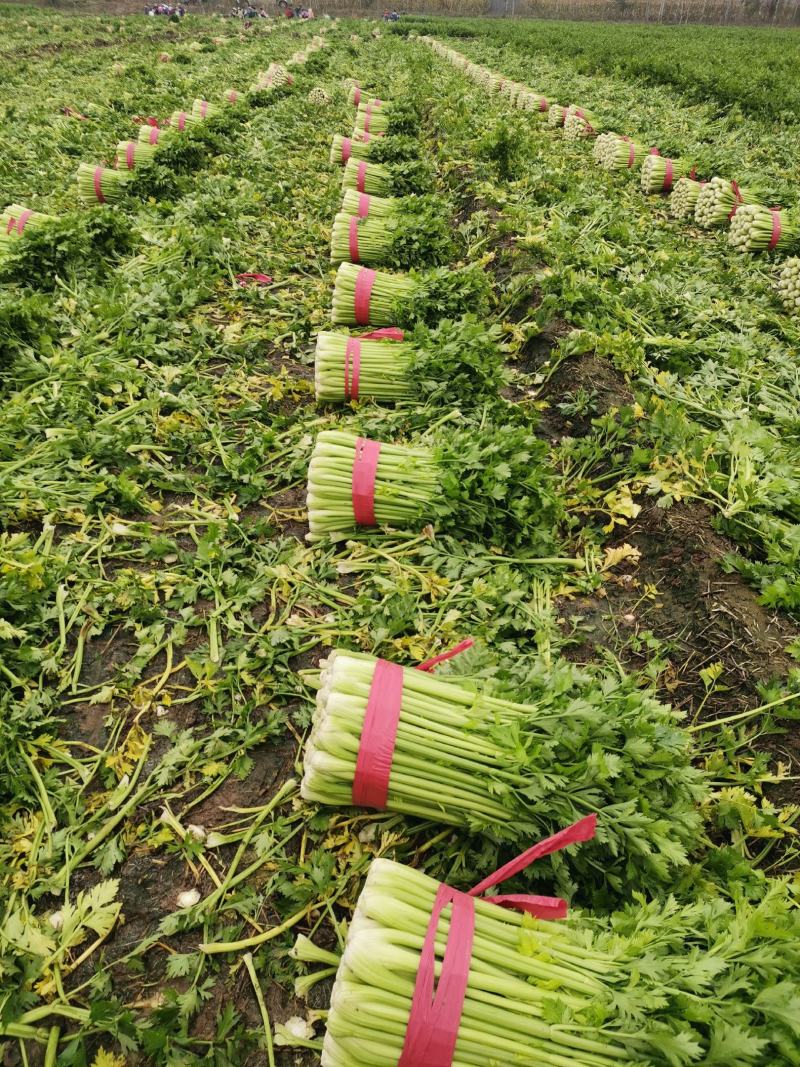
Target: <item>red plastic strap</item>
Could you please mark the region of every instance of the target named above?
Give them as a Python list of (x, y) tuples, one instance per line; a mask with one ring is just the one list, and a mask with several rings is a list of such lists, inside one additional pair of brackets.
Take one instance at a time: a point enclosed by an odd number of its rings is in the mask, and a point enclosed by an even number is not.
[[(466, 895), (442, 883), (437, 892), (421, 953), (402, 1053), (397, 1067), (451, 1067), (453, 1060), (468, 982), (474, 936), (475, 917), (474, 902)], [(438, 983), (434, 992), (436, 962), (435, 943), (440, 914), (448, 904), (452, 904), (448, 937)]]
[(94, 171), (93, 180), (94, 189), (97, 200), (101, 203), (105, 203), (105, 198), (102, 191), (101, 181), (103, 169), (101, 166), (96, 166)]
[(350, 258), (353, 263), (359, 263), (358, 227), (359, 220), (357, 216), (351, 216), (349, 223), (349, 250)]
[(228, 94), (227, 98), (229, 102), (235, 104), (238, 99), (238, 91), (232, 89)]
[(345, 357), (344, 390), (345, 399), (358, 399), (359, 390), (361, 344), (360, 339), (350, 337), (347, 342)]
[(357, 525), (368, 526), (376, 526), (375, 509), (375, 486), (379, 456), (381, 447), (380, 442), (374, 441), (359, 437), (356, 442), (352, 474), (351, 492), (354, 518)]
[(126, 145), (126, 161), (128, 169), (132, 170), (135, 169), (135, 144), (129, 141)]
[(370, 316), (370, 303), (372, 290), (376, 276), (376, 271), (368, 268), (362, 268), (357, 276), (354, 297), (354, 317), (358, 325), (368, 325)]
[(731, 181), (731, 188), (734, 194), (735, 200), (734, 205), (728, 217), (730, 219), (734, 218), (739, 206), (744, 202), (738, 185), (736, 181)]
[(378, 659), (375, 666), (365, 713), (352, 788), (352, 800), (355, 805), (384, 810), (387, 804), (390, 773), (396, 742), (403, 692), (403, 667), (385, 660)]
[(585, 113), (583, 109), (579, 107), (574, 109), (573, 114), (574, 115), (581, 118), (585, 118)]
[(157, 127), (151, 127), (149, 137), (149, 143), (152, 145), (158, 144), (161, 130)]
[(689, 172), (688, 176), (691, 180), (695, 180), (696, 178), (697, 171), (695, 166), (693, 166)]
[[(635, 147), (633, 143), (634, 142), (630, 142), (628, 163), (627, 164), (628, 168), (632, 167), (635, 160)], [(627, 137), (626, 140), (630, 140)]]
[(352, 151), (352, 142), (351, 138), (343, 138), (342, 142), (341, 157), (341, 161), (344, 165), (349, 159)]
[(155, 117), (151, 116), (147, 116), (144, 120), (147, 124), (154, 128), (158, 128), (159, 124), (159, 120)]
[(273, 278), (262, 273), (246, 272), (235, 275), (235, 280), (243, 287), (249, 284), (254, 284), (260, 286), (264, 286), (272, 284)]
[[(597, 817), (592, 814), (533, 846), (486, 878), (470, 891), (470, 896), (476, 896), (522, 871), (538, 859), (561, 850), (571, 844), (590, 840), (595, 836)], [(503, 898), (495, 898), (500, 903)]]
[(547, 112), (548, 108), (548, 101), (543, 97), (540, 98), (539, 111), (542, 112)]
[(360, 87), (356, 86), (354, 96), (354, 104), (357, 108), (361, 99), (361, 91)]
[(431, 658), (418, 665), (416, 669), (420, 671), (429, 672), (436, 666), (441, 663), (451, 659), (470, 648), (475, 644), (473, 638), (467, 638), (446, 652)]
[(358, 167), (356, 188), (360, 193), (364, 193), (367, 165), (366, 161), (360, 161)]
[(178, 128), (181, 132), (185, 129), (186, 121), (186, 112), (180, 112), (178, 118)]
[(403, 341), (405, 337), (405, 333), (402, 329), (395, 327), (384, 327), (368, 333), (363, 334), (361, 340), (370, 339), (382, 339), (396, 341)]
[(357, 137), (361, 142), (365, 144), (369, 143), (371, 136), (369, 132), (365, 131)]
[(201, 100), (199, 111), (202, 118), (206, 117), (208, 107), (208, 103), (206, 100)]
[[(469, 979), (475, 924), (474, 898), (483, 887), (493, 885), (538, 859), (574, 843), (591, 839), (595, 834), (596, 816), (589, 816), (536, 845), (466, 894), (443, 884), (438, 888), (421, 953), (403, 1048), (398, 1067), (452, 1067)], [(503, 906), (517, 908), (547, 919), (565, 917), (567, 903), (559, 898), (515, 895), (488, 899)], [(442, 961), (438, 985), (434, 993), (436, 958), (436, 937), (441, 913), (448, 904), (452, 904), (448, 936)]]
[(369, 214), (370, 202), (371, 198), (367, 195), (362, 193), (359, 195), (358, 208), (358, 216), (365, 219)]
[(780, 209), (770, 209), (772, 216), (772, 232), (770, 241), (768, 245), (768, 250), (773, 250), (777, 245), (780, 240), (782, 231), (782, 227)]
[(25, 209), (20, 215), (19, 219), (16, 222), (16, 226), (17, 234), (20, 235), (23, 233), (25, 226), (33, 213), (32, 209)]
[(11, 216), (7, 223), (6, 233), (10, 235), (13, 231), (16, 225), (17, 221), (15, 217)]
[(655, 156), (660, 156), (660, 150), (656, 147), (652, 147), (649, 151), (648, 155)]
[(364, 114), (364, 133), (368, 134), (370, 129), (372, 113), (371, 115), (371, 109), (367, 108)]
[(665, 161), (665, 171), (662, 186), (662, 190), (667, 191), (671, 189), (673, 182), (673, 161), (668, 157)]

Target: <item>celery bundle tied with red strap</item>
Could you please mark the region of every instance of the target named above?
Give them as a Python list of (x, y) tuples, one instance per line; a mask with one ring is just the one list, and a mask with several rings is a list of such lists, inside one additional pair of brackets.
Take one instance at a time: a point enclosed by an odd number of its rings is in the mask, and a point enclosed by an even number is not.
[(778, 294), (787, 311), (796, 314), (800, 311), (800, 258), (792, 257), (786, 261), (781, 270), (777, 284)]
[(752, 252), (781, 250), (785, 251), (797, 247), (800, 231), (797, 216), (779, 208), (770, 208), (756, 204), (743, 204), (736, 212), (731, 222), (728, 238), (730, 244), (739, 251)]
[(437, 430), (424, 437), (419, 445), (398, 445), (366, 439), (344, 430), (323, 431), (318, 435), (309, 465), (307, 501), (311, 541), (329, 536), (340, 537), (382, 526), (416, 531), (432, 523), (443, 533), (454, 530), (502, 547), (524, 544), (528, 554), (551, 556), (561, 509), (547, 457), (547, 446), (526, 427), (506, 425), (475, 430)]
[(434, 170), (429, 160), (410, 159), (394, 161), (390, 167), (380, 163), (352, 158), (344, 166), (342, 185), (344, 189), (374, 195), (388, 197), (424, 193), (432, 188), (435, 176)]
[(679, 177), (670, 196), (670, 211), (674, 218), (693, 218), (699, 195), (705, 183), (687, 176)]
[(33, 210), (17, 204), (10, 204), (0, 215), (0, 254), (10, 251), (16, 242), (25, 235), (34, 232), (44, 225), (55, 220), (55, 216)]
[(115, 166), (119, 169), (131, 171), (148, 164), (152, 162), (159, 149), (158, 144), (151, 144), (147, 141), (122, 141), (116, 145)]
[(735, 215), (742, 205), (756, 203), (758, 198), (753, 194), (739, 187), (737, 182), (718, 177), (714, 177), (702, 186), (698, 195), (694, 213), (695, 220), (699, 225), (708, 228), (727, 224)]
[(564, 890), (586, 878), (582, 900), (606, 901), (637, 890), (667, 891), (704, 837), (698, 804), (709, 798), (704, 775), (693, 767), (690, 735), (679, 726), (681, 716), (620, 672), (579, 666), (564, 659), (551, 664), (526, 662), (525, 698), (493, 684), (455, 676), (440, 678), (424, 670), (405, 668), (362, 654), (336, 650), (324, 664), (319, 683), (312, 732), (305, 748), (302, 796), (329, 806), (367, 806), (461, 827), (518, 846), (593, 812), (598, 815), (598, 840), (554, 875)]
[(442, 402), (448, 399), (461, 405), (477, 403), (487, 397), (495, 397), (505, 380), (500, 326), (486, 327), (470, 316), (454, 321), (444, 320), (432, 329), (419, 324), (411, 334), (391, 330), (391, 337), (357, 337), (339, 333), (321, 332), (316, 340), (315, 383), (317, 400), (340, 403), (351, 400), (368, 399), (391, 402), (409, 400), (424, 402)]
[(448, 211), (437, 198), (403, 198), (396, 201), (394, 207), (378, 215), (369, 213), (365, 215), (338, 213), (333, 222), (331, 242), (331, 261), (400, 268), (437, 266), (457, 258)]
[(641, 187), (644, 193), (649, 194), (668, 193), (672, 191), (679, 179), (689, 174), (691, 167), (682, 160), (666, 157), (649, 152), (645, 157), (641, 169)]
[(433, 323), (445, 317), (454, 318), (469, 313), (481, 314), (488, 306), (490, 291), (488, 279), (478, 263), (454, 270), (439, 268), (428, 271), (416, 271), (406, 274), (396, 274), (344, 262), (338, 267), (333, 294), (332, 321), (338, 325), (406, 326), (421, 321)]
[[(611, 1067), (685, 1067), (697, 1063), (734, 1067), (775, 1067), (800, 1061), (797, 1005), (800, 1001), (800, 918), (789, 882), (775, 878), (756, 902), (706, 895), (691, 903), (639, 899), (607, 917), (577, 913), (554, 922), (548, 916), (547, 901), (507, 895), (486, 900), (479, 895), (499, 883), (504, 871), (463, 893), (411, 867), (381, 857), (373, 861), (352, 920), (333, 988), (321, 1060), (322, 1067)], [(335, 964), (337, 958), (308, 942), (296, 946), (297, 959)], [(564, 832), (576, 855), (587, 846), (580, 826)], [(539, 842), (540, 851), (555, 852), (553, 843)], [(538, 860), (536, 845), (528, 853)]]
[(87, 203), (103, 203), (112, 202), (118, 199), (124, 194), (126, 185), (131, 176), (129, 171), (109, 169), (99, 165), (80, 163), (77, 174), (78, 195), (81, 200)]

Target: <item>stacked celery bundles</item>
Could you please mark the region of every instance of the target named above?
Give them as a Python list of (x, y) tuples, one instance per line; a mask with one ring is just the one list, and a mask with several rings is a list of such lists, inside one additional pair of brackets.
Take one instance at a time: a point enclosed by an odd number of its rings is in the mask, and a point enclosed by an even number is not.
[(435, 198), (403, 198), (396, 201), (392, 208), (384, 210), (380, 215), (369, 213), (366, 217), (340, 212), (335, 217), (332, 229), (331, 248), (331, 261), (337, 263), (346, 261), (368, 265), (407, 268), (413, 265), (423, 267), (440, 265), (455, 258), (451, 224), (444, 206)]
[(55, 221), (55, 217), (45, 213), (34, 211), (19, 204), (11, 204), (0, 215), (0, 254), (10, 251), (17, 240), (25, 234), (29, 234), (50, 222)]
[(397, 161), (390, 167), (377, 163), (350, 158), (345, 165), (342, 184), (344, 189), (387, 197), (420, 193), (430, 188), (434, 179), (432, 167), (429, 161), (417, 160)]
[(444, 531), (451, 528), (503, 547), (524, 544), (528, 555), (551, 555), (554, 547), (554, 529), (561, 517), (561, 506), (553, 488), (553, 475), (547, 459), (548, 447), (527, 428), (510, 424), (470, 431), (434, 431), (417, 447), (369, 441), (347, 431), (324, 431), (318, 435), (309, 465), (307, 501), (311, 542), (330, 535), (349, 536), (361, 528), (387, 526), (417, 530), (434, 523)]
[(406, 274), (394, 274), (344, 262), (338, 267), (333, 294), (332, 321), (337, 325), (403, 326), (419, 321), (435, 322), (445, 317), (453, 318), (472, 312), (479, 313), (488, 306), (489, 284), (478, 263), (454, 271), (443, 268)]
[(797, 313), (800, 308), (800, 258), (792, 257), (786, 261), (780, 273), (777, 285), (779, 296), (788, 311)]
[(677, 180), (670, 198), (670, 213), (677, 218), (688, 218), (693, 217), (700, 192), (705, 183), (688, 177), (684, 176)]
[(709, 227), (723, 225), (733, 218), (742, 205), (757, 203), (757, 197), (739, 188), (736, 182), (714, 177), (700, 189), (695, 208), (695, 220), (700, 226)]
[[(692, 767), (689, 735), (678, 727), (679, 715), (616, 672), (588, 670), (564, 660), (540, 666), (535, 703), (520, 703), (416, 669), (394, 667), (398, 677), (396, 698), (383, 688), (371, 714), (367, 710), (381, 661), (365, 654), (334, 651), (322, 670), (312, 732), (306, 746), (301, 790), (304, 799), (337, 807), (361, 804), (457, 826), (520, 846), (590, 813), (598, 814), (598, 839), (556, 874), (568, 891), (571, 879), (599, 900), (636, 888), (664, 892), (674, 883), (677, 869), (687, 864), (687, 852), (704, 839), (698, 804), (709, 795), (701, 773)], [(364, 770), (372, 765), (367, 736), (369, 713), (383, 725), (393, 718), (394, 706), (400, 710), (395, 742), (387, 757), (381, 802), (361, 785)]]
[(105, 203), (114, 201), (120, 198), (124, 193), (126, 184), (132, 175), (126, 170), (116, 170), (83, 163), (78, 168), (77, 177), (79, 198), (86, 203)]
[[(578, 914), (562, 922), (547, 921), (470, 895), (469, 900), (417, 870), (383, 858), (374, 859), (352, 920), (333, 989), (321, 1067), (397, 1067), (410, 1030), (429, 1038), (435, 1033), (448, 1052), (434, 1061), (460, 1067), (511, 1065), (518, 1067), (613, 1067), (630, 1063), (650, 1067), (684, 1067), (695, 1062), (723, 1067), (770, 1067), (800, 1063), (800, 1031), (797, 1006), (800, 1001), (800, 917), (787, 882), (773, 879), (757, 904), (711, 896), (680, 906), (672, 897), (663, 902), (637, 902), (606, 919)], [(451, 1017), (442, 1001), (442, 978), (433, 997), (431, 971), (448, 976), (443, 989), (458, 988)], [(444, 955), (446, 949), (465, 964), (463, 978)], [(410, 1062), (433, 1062), (422, 1055)]]
[(691, 169), (689, 165), (678, 159), (673, 159), (650, 153), (644, 157), (641, 170), (641, 187), (644, 193), (648, 194), (667, 193), (672, 191), (677, 181), (687, 175)]
[(322, 332), (317, 337), (315, 365), (316, 398), (321, 402), (338, 403), (363, 398), (390, 402), (407, 400), (432, 401), (448, 397), (459, 404), (476, 403), (488, 396), (496, 396), (505, 379), (500, 326), (485, 327), (472, 317), (465, 317), (455, 322), (444, 320), (433, 329), (418, 324), (413, 333), (399, 340), (359, 338), (340, 333)]
[(791, 248), (796, 245), (800, 229), (796, 219), (783, 209), (772, 209), (756, 204), (746, 204), (738, 209), (731, 222), (728, 238), (731, 245), (741, 251), (752, 252)]

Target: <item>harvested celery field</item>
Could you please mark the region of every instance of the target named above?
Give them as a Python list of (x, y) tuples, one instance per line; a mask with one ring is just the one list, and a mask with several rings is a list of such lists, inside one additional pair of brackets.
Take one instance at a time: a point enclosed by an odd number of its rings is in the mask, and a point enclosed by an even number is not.
[[(50, 11), (2, 7), (0, 70), (0, 1041), (5, 1067), (242, 1064), (402, 1067), (800, 1064), (800, 807), (800, 436), (797, 43), (789, 33), (632, 27), (402, 18), (400, 22), (66, 17)], [(513, 894), (502, 909), (468, 891)], [(443, 982), (459, 1010), (441, 1007)]]

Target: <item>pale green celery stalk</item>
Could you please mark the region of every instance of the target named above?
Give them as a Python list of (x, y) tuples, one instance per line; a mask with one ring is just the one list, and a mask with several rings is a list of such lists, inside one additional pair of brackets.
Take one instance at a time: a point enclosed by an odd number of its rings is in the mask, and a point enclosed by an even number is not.
[[(413, 398), (417, 392), (407, 376), (413, 350), (409, 343), (386, 340), (359, 340), (359, 355), (358, 397), (391, 402)], [(345, 395), (345, 376), (349, 335), (322, 331), (317, 338), (315, 358), (315, 389), (317, 399), (322, 402), (341, 403), (352, 398)], [(351, 356), (348, 385), (352, 393), (353, 365)]]

